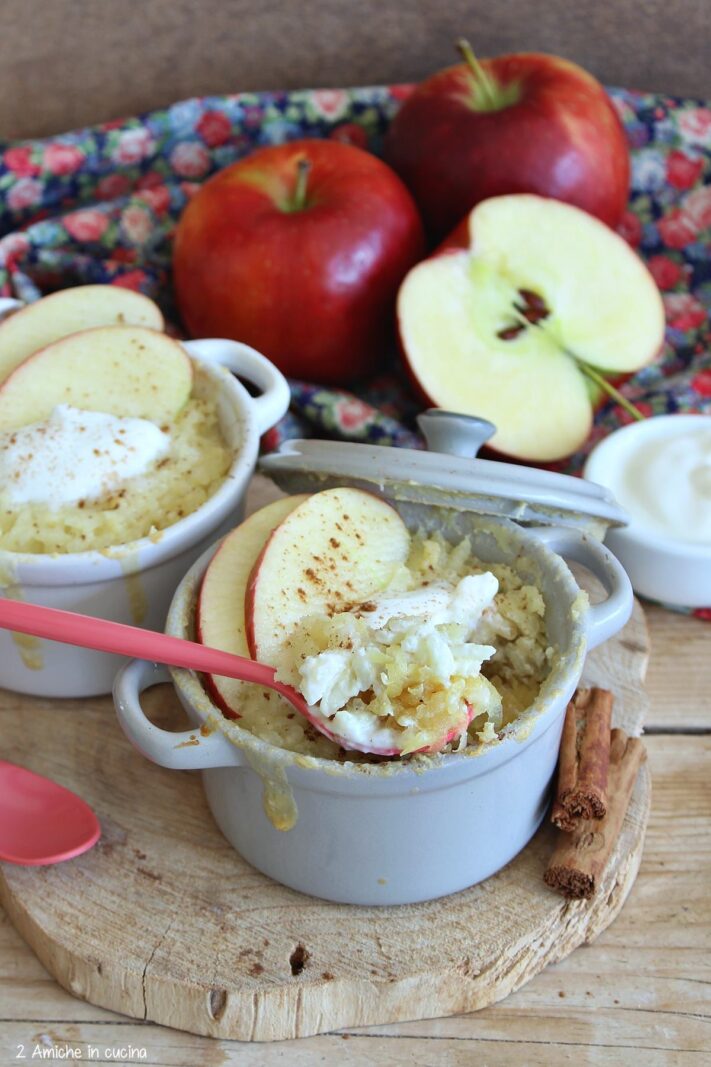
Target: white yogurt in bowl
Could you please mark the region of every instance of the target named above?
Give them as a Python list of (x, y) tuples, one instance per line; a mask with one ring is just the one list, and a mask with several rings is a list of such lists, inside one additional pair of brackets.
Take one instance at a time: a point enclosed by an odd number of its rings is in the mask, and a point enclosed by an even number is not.
[(610, 489), (629, 514), (630, 522), (626, 528), (609, 530), (606, 541), (626, 568), (636, 591), (644, 596), (673, 605), (695, 608), (711, 606), (711, 415), (669, 415), (653, 417), (617, 430), (598, 444), (589, 457), (584, 472), (586, 478)]

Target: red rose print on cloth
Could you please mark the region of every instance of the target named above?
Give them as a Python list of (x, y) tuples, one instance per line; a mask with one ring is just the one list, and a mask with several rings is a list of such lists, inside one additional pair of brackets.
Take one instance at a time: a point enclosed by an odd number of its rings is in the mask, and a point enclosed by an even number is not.
[(347, 398), (338, 402), (336, 406), (336, 410), (339, 421), (343, 427), (350, 430), (354, 430), (363, 426), (373, 416), (373, 408), (368, 404), (356, 398)]
[(711, 110), (707, 107), (697, 107), (699, 108), (681, 109), (678, 118), (678, 126), (685, 139), (691, 142), (703, 142), (711, 133)]
[(0, 240), (0, 266), (7, 268), (15, 267), (30, 248), (30, 242), (26, 235), (19, 233), (14, 233), (8, 235)]
[(707, 398), (711, 398), (711, 367), (701, 371), (691, 379), (691, 387), (701, 396)]
[(673, 249), (683, 249), (694, 241), (697, 231), (691, 219), (680, 210), (676, 210), (660, 220), (657, 225), (659, 233), (665, 245)]
[(34, 162), (32, 158), (33, 152), (31, 148), (26, 146), (18, 146), (5, 151), (2, 158), (5, 166), (11, 172), (21, 177), (30, 177), (39, 173), (41, 169), (38, 163)]
[(683, 190), (693, 187), (703, 171), (703, 160), (699, 158), (692, 158), (677, 150), (672, 150), (667, 158), (667, 180), (672, 187)]
[(123, 232), (133, 244), (140, 245), (146, 242), (150, 237), (153, 226), (152, 219), (146, 208), (136, 205), (130, 205), (123, 212), (121, 216), (121, 228)]
[(185, 178), (195, 178), (203, 176), (210, 166), (210, 157), (206, 147), (198, 141), (179, 143), (172, 151), (170, 157), (171, 166), (176, 173)]
[(7, 205), (13, 210), (21, 210), (31, 206), (40, 202), (43, 194), (43, 184), (34, 178), (24, 177), (17, 181), (9, 190), (7, 194)]
[(82, 242), (90, 242), (99, 240), (108, 228), (110, 219), (102, 212), (97, 210), (87, 209), (74, 212), (66, 216), (64, 220), (64, 226), (68, 233), (76, 240)]
[(128, 179), (125, 175), (116, 173), (107, 175), (100, 180), (97, 186), (97, 195), (99, 199), (106, 200), (116, 199), (126, 195), (130, 188), (130, 183)]
[(85, 159), (84, 153), (80, 149), (73, 145), (59, 143), (57, 144), (49, 144), (44, 151), (42, 161), (44, 169), (56, 175), (67, 175), (75, 172), (81, 167)]
[(343, 90), (336, 90), (322, 89), (311, 92), (311, 101), (315, 109), (324, 116), (332, 119), (340, 116), (346, 111), (349, 101), (348, 93)]
[(685, 275), (682, 265), (665, 255), (654, 255), (647, 261), (647, 265), (656, 283), (660, 289), (667, 290), (674, 288), (679, 282), (683, 281)]
[(684, 215), (695, 229), (697, 233), (711, 227), (711, 186), (706, 186), (694, 190), (687, 195), (683, 201), (682, 210)]
[(170, 191), (166, 185), (161, 185), (142, 189), (136, 194), (139, 199), (144, 202), (159, 216), (165, 214), (169, 207), (171, 202)]
[(139, 269), (127, 272), (112, 280), (112, 284), (121, 287), (137, 291), (142, 291), (148, 281), (148, 277), (145, 271)]
[(110, 260), (115, 263), (128, 264), (135, 263), (138, 257), (138, 249), (119, 246), (112, 250)]
[(629, 211), (624, 213), (622, 220), (616, 231), (633, 247), (637, 247), (640, 243), (642, 232), (642, 227), (641, 220), (633, 213)]
[(112, 156), (115, 162), (122, 164), (134, 164), (148, 157), (155, 150), (155, 140), (147, 129), (139, 128), (130, 128), (121, 133), (113, 149)]
[(156, 187), (164, 184), (166, 180), (166, 176), (157, 170), (151, 170), (138, 177), (135, 186), (136, 190), (143, 190)]
[(675, 329), (685, 331), (696, 329), (701, 326), (707, 321), (708, 315), (706, 308), (695, 297), (687, 293), (673, 293), (664, 296), (664, 303), (668, 326)]
[(231, 122), (222, 111), (206, 111), (196, 125), (196, 130), (209, 147), (215, 147), (223, 144), (229, 140), (232, 130)]

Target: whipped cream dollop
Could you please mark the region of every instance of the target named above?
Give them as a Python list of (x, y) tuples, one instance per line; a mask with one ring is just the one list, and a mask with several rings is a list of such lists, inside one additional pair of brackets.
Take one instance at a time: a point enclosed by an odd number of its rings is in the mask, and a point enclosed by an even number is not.
[(86, 411), (67, 405), (57, 405), (48, 419), (0, 435), (0, 487), (11, 504), (43, 504), (55, 509), (63, 505), (95, 500), (118, 489), (129, 480), (147, 472), (170, 449), (171, 437), (149, 420), (136, 417), (120, 417), (100, 412)]
[[(455, 584), (440, 582), (406, 592), (384, 593), (353, 610), (353, 614), (367, 625), (360, 640), (347, 642), (351, 647), (329, 649), (306, 658), (298, 667), (301, 692), (310, 706), (318, 705), (319, 714), (329, 719), (329, 726), (336, 734), (355, 743), (389, 748), (397, 745), (398, 731), (381, 714), (392, 672), (405, 670), (415, 684), (424, 681), (446, 688), (455, 676), (474, 678), (480, 674), (482, 663), (495, 654), (496, 648), (476, 642), (475, 631), (485, 609), (491, 605), (499, 587), (496, 577), (488, 573), (466, 576)], [(372, 692), (381, 717), (375, 719), (371, 709), (358, 700), (355, 707), (345, 707), (351, 699), (365, 692)]]

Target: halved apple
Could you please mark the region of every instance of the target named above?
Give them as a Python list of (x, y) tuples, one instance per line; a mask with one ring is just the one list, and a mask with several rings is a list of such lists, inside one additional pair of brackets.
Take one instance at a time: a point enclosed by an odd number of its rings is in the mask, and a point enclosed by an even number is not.
[(163, 315), (157, 305), (146, 296), (121, 287), (109, 285), (87, 285), (63, 290), (49, 295), (12, 314), (0, 323), (0, 381), (4, 380), (18, 365), (35, 352), (70, 334), (101, 326), (116, 325), (135, 325), (162, 331), (164, 327)]
[(359, 603), (383, 589), (399, 564), (405, 563), (410, 548), (410, 535), (401, 517), (391, 505), (370, 493), (355, 488), (336, 488), (313, 494), (287, 516), (271, 535), (255, 564), (248, 585), (246, 599), (247, 640), (252, 657), (277, 667), (286, 641), (301, 619), (307, 614), (338, 611)]
[(190, 396), (193, 372), (190, 358), (178, 342), (152, 329), (130, 326), (107, 326), (72, 334), (39, 351), (20, 364), (0, 386), (0, 430), (13, 429), (46, 419), (57, 404), (69, 404), (78, 408), (122, 416), (135, 416), (149, 419), (159, 425), (172, 419), (182, 408)]
[[(246, 635), (245, 610), (245, 597), (250, 574), (272, 531), (297, 507), (307, 499), (305, 494), (278, 499), (250, 516), (225, 538), (210, 562), (202, 581), (198, 598), (196, 622), (198, 638), (202, 643), (217, 649), (248, 657), (250, 653)], [(240, 718), (239, 707), (246, 682), (219, 676), (206, 676), (206, 687), (214, 701), (230, 718)]]
[(469, 216), (469, 249), (448, 249), (415, 266), (405, 278), (398, 295), (398, 318), (401, 341), (408, 369), (428, 402), (445, 409), (485, 417), (498, 427), (490, 443), (499, 452), (526, 460), (548, 462), (569, 455), (585, 441), (593, 422), (589, 378), (605, 387), (602, 373), (635, 371), (655, 359), (664, 339), (664, 313), (660, 294), (649, 271), (621, 237), (586, 212), (555, 200), (523, 194), (492, 198), (477, 205)]

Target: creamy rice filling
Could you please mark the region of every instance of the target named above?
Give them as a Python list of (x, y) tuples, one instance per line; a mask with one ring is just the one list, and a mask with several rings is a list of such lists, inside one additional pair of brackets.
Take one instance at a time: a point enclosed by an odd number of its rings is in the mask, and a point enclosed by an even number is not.
[[(410, 707), (400, 706), (397, 730), (412, 731), (404, 745), (414, 752), (422, 724), (429, 731), (458, 718), (463, 702), (471, 701), (477, 711), (466, 732), (446, 747), (445, 752), (496, 739), (498, 732), (530, 706), (550, 668), (553, 652), (546, 637), (544, 600), (537, 586), (525, 583), (511, 566), (485, 564), (473, 556), (468, 539), (453, 547), (439, 535), (413, 535), (409, 557), (374, 603), (400, 600), (409, 595), (430, 597), (426, 590), (446, 589), (448, 605), (462, 581), (479, 576), (497, 590), (481, 600), (475, 623), (447, 619), (447, 609), (421, 645), (418, 638), (420, 623), (412, 615), (413, 627), (385, 626), (374, 646), (362, 642), (366, 660), (394, 647), (398, 654), (388, 666), (388, 679), (363, 707), (346, 703), (349, 713), (372, 718), (372, 700), (380, 700), (380, 711), (392, 710), (394, 688), (411, 700)], [(246, 685), (238, 725), (269, 742), (291, 751), (338, 760), (366, 761), (378, 758), (344, 749), (321, 734), (277, 694)], [(299, 668), (313, 655), (313, 675), (318, 674), (320, 654), (330, 651), (353, 652), (360, 639), (364, 613), (347, 612), (331, 617), (305, 619), (292, 639), (290, 664), (281, 669), (292, 683), (304, 683)], [(322, 678), (310, 696), (328, 691), (329, 677)], [(329, 707), (341, 702), (349, 687), (333, 694)], [(338, 686), (343, 680), (335, 671), (330, 678)], [(334, 642), (354, 645), (354, 649), (333, 647)], [(412, 637), (413, 650), (401, 648)], [(433, 677), (449, 677), (444, 685)], [(351, 688), (359, 682), (356, 676), (350, 682)]]
[(153, 459), (143, 472), (107, 485), (97, 498), (82, 498), (70, 503), (15, 500), (8, 483), (0, 484), (0, 548), (14, 552), (58, 554), (112, 548), (147, 536), (157, 539), (163, 530), (195, 511), (217, 491), (231, 466), (234, 450), (228, 446), (221, 431), (216, 403), (206, 396), (194, 395), (169, 424), (156, 428), (162, 438), (170, 442), (166, 448), (156, 448)]

